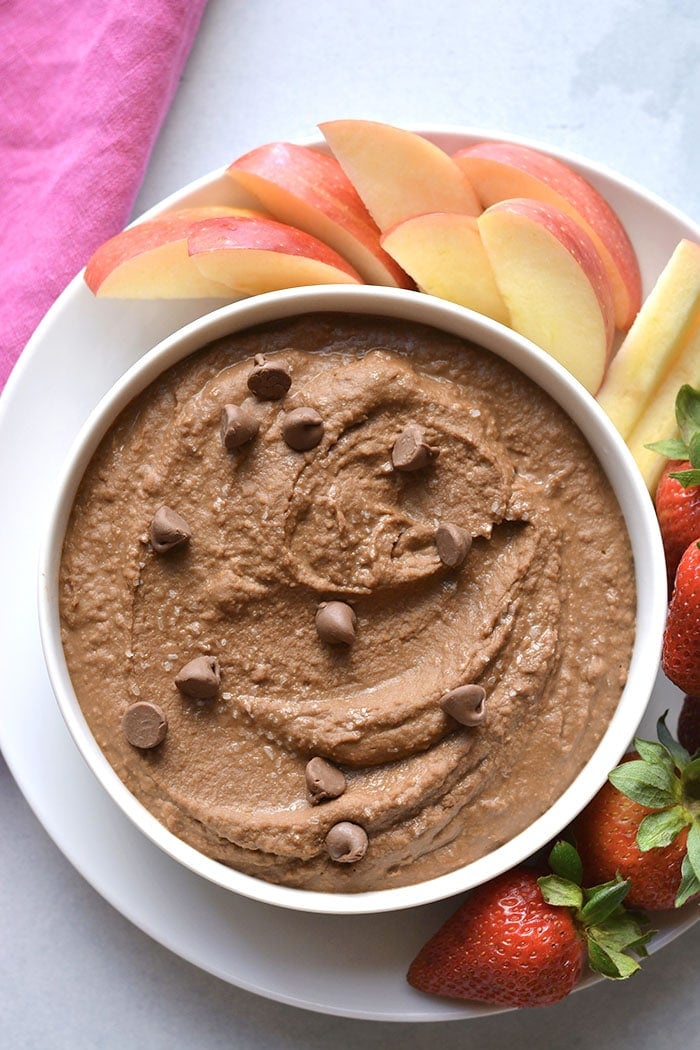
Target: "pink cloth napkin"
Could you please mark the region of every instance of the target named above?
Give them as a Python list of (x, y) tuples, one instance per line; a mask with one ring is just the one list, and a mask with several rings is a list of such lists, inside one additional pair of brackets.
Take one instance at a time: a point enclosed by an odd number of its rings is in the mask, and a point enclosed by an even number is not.
[(196, 33), (206, 0), (1, 0), (0, 7), (0, 233), (3, 260), (0, 287), (0, 391), (22, 349), (44, 313), (98, 245), (127, 224), (156, 136), (172, 99)]

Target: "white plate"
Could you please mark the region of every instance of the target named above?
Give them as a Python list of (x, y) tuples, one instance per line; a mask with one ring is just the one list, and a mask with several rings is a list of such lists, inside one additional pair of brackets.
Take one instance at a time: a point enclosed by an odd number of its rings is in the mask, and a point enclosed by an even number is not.
[[(477, 1017), (495, 1010), (433, 1000), (413, 991), (405, 982), (405, 971), (417, 949), (455, 907), (454, 900), (389, 915), (341, 917), (294, 913), (245, 899), (201, 879), (176, 864), (138, 832), (110, 800), (82, 760), (58, 712), (42, 661), (35, 604), (37, 556), (54, 480), (70, 444), (87, 415), (115, 380), (150, 346), (219, 302), (143, 303), (97, 302), (78, 277), (69, 285), (34, 334), (0, 399), (0, 486), (4, 527), (0, 558), (4, 613), (0, 640), (0, 746), (19, 785), (41, 823), (65, 855), (102, 896), (140, 928), (185, 959), (235, 985), (282, 1002), (336, 1015), (378, 1020), (429, 1021)], [(633, 184), (569, 155), (558, 153), (594, 182), (620, 214), (639, 253), (646, 294), (680, 238), (700, 239), (700, 227)], [(164, 201), (157, 210), (192, 204), (226, 202), (232, 198), (228, 180), (218, 171)], [(678, 709), (678, 694), (660, 676), (642, 728), (653, 735), (655, 720), (665, 708)], [(699, 915), (687, 909), (679, 915), (661, 915), (653, 948), (658, 949), (692, 925)], [(478, 130), (432, 129), (429, 136), (450, 152), (479, 138), (498, 137)]]

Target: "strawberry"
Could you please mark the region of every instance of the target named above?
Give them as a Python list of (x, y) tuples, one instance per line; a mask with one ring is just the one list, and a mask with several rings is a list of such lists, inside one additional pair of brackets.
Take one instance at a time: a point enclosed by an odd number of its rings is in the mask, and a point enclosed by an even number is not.
[(646, 955), (645, 944), (652, 934), (643, 931), (639, 921), (626, 913), (621, 903), (629, 885), (617, 878), (600, 887), (585, 891), (580, 885), (581, 861), (572, 845), (562, 842), (556, 844), (549, 857), (554, 874), (538, 877), (536, 870), (518, 867), (475, 889), (451, 918), (436, 933), (419, 952), (408, 970), (407, 981), (417, 990), (441, 996), (518, 1007), (544, 1006), (562, 999), (574, 988), (586, 964), (613, 978), (627, 977), (640, 966), (627, 952)]
[(693, 695), (700, 694), (700, 542), (694, 540), (684, 552), (677, 569), (673, 594), (669, 605), (663, 639), (662, 658), (662, 668), (667, 677), (685, 693)]
[(679, 715), (677, 731), (678, 740), (690, 755), (696, 755), (700, 750), (700, 698), (686, 695), (683, 701)]
[[(618, 872), (631, 880), (632, 886), (626, 901), (630, 906), (653, 910), (673, 908), (681, 878), (681, 865), (686, 852), (687, 833), (682, 833), (670, 844), (650, 852), (642, 852), (637, 845), (637, 833), (642, 820), (655, 811), (623, 795), (611, 782), (607, 782), (574, 822), (573, 831), (577, 847), (583, 859), (585, 878), (593, 881), (603, 880)], [(637, 754), (625, 755), (625, 761), (637, 760)]]
[(671, 460), (666, 466), (656, 489), (655, 498), (655, 505), (663, 542), (669, 586), (671, 591), (680, 559), (689, 544), (694, 540), (700, 538), (700, 485), (683, 486), (678, 479), (678, 473), (691, 472), (692, 466), (689, 460)]
[(700, 891), (700, 758), (694, 758), (669, 734), (663, 715), (658, 724), (659, 743), (635, 739), (636, 752), (626, 756), (618, 767), (610, 773), (608, 781), (573, 823), (572, 830), (583, 861), (584, 877), (591, 880), (603, 880), (618, 874), (631, 883), (626, 902), (629, 906), (653, 911), (681, 906)]
[(663, 542), (670, 590), (682, 555), (691, 542), (700, 538), (700, 391), (686, 384), (679, 389), (674, 405), (679, 437), (661, 441), (645, 446), (670, 459), (657, 486), (655, 496), (655, 505)]

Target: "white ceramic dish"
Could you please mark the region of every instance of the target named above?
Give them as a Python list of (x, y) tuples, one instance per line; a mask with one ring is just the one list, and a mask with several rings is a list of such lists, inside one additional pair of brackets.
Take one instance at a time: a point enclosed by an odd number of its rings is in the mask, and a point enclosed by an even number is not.
[[(110, 796), (149, 838), (180, 863), (217, 884), (259, 901), (307, 911), (340, 914), (357, 914), (418, 906), (460, 893), (503, 872), (533, 854), (564, 829), (604, 782), (610, 769), (618, 762), (645, 711), (660, 657), (667, 587), (660, 535), (651, 501), (626, 445), (595, 401), (554, 359), (503, 326), (472, 312), (433, 297), (394, 289), (334, 286), (289, 290), (255, 297), (223, 308), (193, 322), (154, 348), (129, 370), (98, 405), (76, 439), (58, 483), (56, 499), (40, 561), (39, 622), (46, 663), (63, 716), (84, 758)], [(430, 325), (481, 345), (516, 366), (561, 405), (584, 433), (605, 470), (620, 504), (631, 540), (637, 591), (636, 636), (626, 685), (611, 722), (590, 761), (557, 801), (525, 831), (475, 862), (432, 880), (392, 889), (350, 894), (331, 894), (291, 888), (252, 878), (206, 857), (173, 835), (134, 798), (110, 767), (89, 730), (73, 690), (63, 654), (58, 609), (58, 579), (63, 539), (75, 493), (88, 463), (109, 426), (126, 405), (167, 368), (218, 337), (271, 320), (319, 311), (330, 311), (398, 317)]]
[[(184, 959), (234, 985), (284, 1003), (329, 1014), (380, 1021), (426, 1022), (483, 1017), (500, 1009), (428, 999), (411, 990), (404, 980), (408, 960), (456, 904), (449, 900), (403, 913), (349, 918), (295, 913), (254, 902), (201, 879), (167, 856), (135, 828), (103, 790), (78, 753), (55, 703), (41, 654), (34, 586), (39, 543), (45, 528), (47, 493), (82, 422), (117, 378), (153, 344), (212, 307), (208, 302), (97, 304), (78, 276), (61, 296), (33, 336), (0, 399), (0, 490), (3, 494), (3, 539), (0, 556), (6, 614), (0, 639), (0, 672), (10, 687), (0, 692), (0, 746), (15, 778), (40, 822), (71, 863), (108, 902), (142, 930)], [(640, 259), (646, 294), (681, 236), (700, 240), (700, 226), (633, 183), (580, 158), (532, 141), (574, 165), (600, 189), (623, 217)], [(228, 186), (221, 170), (206, 176), (164, 201), (154, 211), (225, 200)], [(696, 908), (657, 916), (651, 951), (658, 951), (698, 921)], [(678, 711), (679, 695), (659, 673), (640, 731), (653, 736), (655, 721), (664, 710)], [(435, 128), (425, 133), (451, 151), (483, 138), (514, 138), (478, 129)], [(578, 988), (588, 988), (595, 980), (589, 977)]]

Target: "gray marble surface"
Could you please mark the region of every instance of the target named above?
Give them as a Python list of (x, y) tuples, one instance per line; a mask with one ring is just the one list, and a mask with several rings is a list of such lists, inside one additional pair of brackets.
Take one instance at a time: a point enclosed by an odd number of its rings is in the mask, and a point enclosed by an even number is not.
[[(501, 128), (581, 153), (642, 183), (696, 219), (700, 218), (700, 14), (695, 0), (589, 0), (585, 3), (439, 0), (427, 5), (396, 0), (254, 0), (211, 0), (177, 95), (152, 156), (135, 213), (249, 148), (274, 139), (312, 135), (318, 122), (343, 116), (359, 116), (415, 126), (445, 124)], [(85, 1048), (235, 1048), (396, 1047), (509, 1047), (513, 1045), (583, 1048), (656, 1048), (669, 1042), (691, 1046), (700, 1025), (700, 1007), (693, 970), (700, 945), (700, 924), (647, 961), (642, 973), (625, 984), (603, 983), (548, 1009), (428, 1025), (357, 1021), (308, 1012), (256, 997), (195, 968), (151, 939), (106, 903), (57, 850), (27, 806), (4, 763), (0, 765), (0, 1050), (81, 1050)]]

